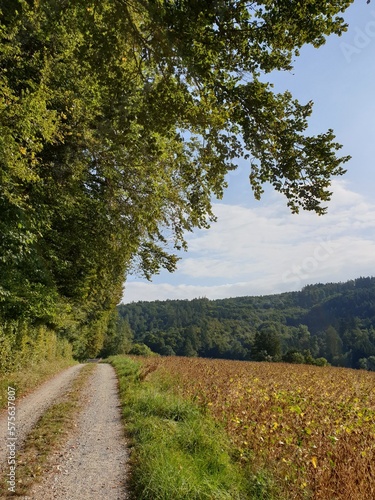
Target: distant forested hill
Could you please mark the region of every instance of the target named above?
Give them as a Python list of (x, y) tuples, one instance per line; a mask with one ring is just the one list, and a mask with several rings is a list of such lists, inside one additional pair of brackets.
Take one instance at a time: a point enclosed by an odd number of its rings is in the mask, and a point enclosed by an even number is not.
[(259, 360), (324, 363), (323, 357), (334, 365), (375, 370), (375, 278), (366, 277), (342, 283), (319, 284), (306, 286), (302, 291), (255, 297), (242, 297), (214, 300), (203, 298), (191, 300), (173, 300), (122, 304), (118, 308), (121, 319), (130, 326), (134, 342), (145, 344), (155, 352), (165, 355), (197, 356), (247, 360)]

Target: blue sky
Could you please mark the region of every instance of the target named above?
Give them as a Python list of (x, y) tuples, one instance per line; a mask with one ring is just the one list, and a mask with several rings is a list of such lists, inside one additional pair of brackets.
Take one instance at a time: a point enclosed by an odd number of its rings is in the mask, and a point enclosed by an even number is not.
[(375, 3), (366, 4), (366, 0), (356, 0), (343, 16), (349, 24), (349, 30), (341, 37), (331, 36), (322, 48), (305, 47), (296, 61), (292, 72), (272, 75), (272, 80), (277, 91), (289, 90), (303, 103), (312, 99), (314, 103), (313, 115), (310, 119), (309, 133), (319, 133), (333, 127), (338, 142), (344, 145), (342, 155), (351, 154), (352, 160), (344, 166), (348, 169), (347, 175), (334, 180), (332, 189), (334, 193), (326, 215), (320, 217), (307, 211), (294, 216), (286, 206), (285, 198), (268, 188), (261, 201), (254, 200), (248, 180), (249, 168), (247, 161), (239, 161), (237, 170), (228, 175), (229, 186), (223, 199), (214, 203), (214, 211), (219, 220), (208, 230), (197, 230), (187, 236), (189, 251), (181, 254), (178, 270), (172, 274), (165, 271), (154, 277), (151, 283), (136, 276), (129, 276), (125, 286), (123, 303), (142, 300), (189, 299), (196, 297), (206, 297), (212, 299), (248, 295), (262, 295), (301, 289), (305, 284), (344, 281), (361, 276), (375, 275), (375, 11)]

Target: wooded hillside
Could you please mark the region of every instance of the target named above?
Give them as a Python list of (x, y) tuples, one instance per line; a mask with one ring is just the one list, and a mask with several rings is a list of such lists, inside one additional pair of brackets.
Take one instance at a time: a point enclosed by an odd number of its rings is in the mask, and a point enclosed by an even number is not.
[(368, 277), (341, 283), (320, 284), (307, 286), (300, 292), (290, 292), (274, 295), (254, 297), (241, 297), (218, 300), (202, 299), (169, 301), (139, 302), (118, 306), (119, 314), (128, 323), (136, 342), (144, 343), (154, 351), (164, 355), (198, 356), (245, 360), (283, 360), (291, 362), (314, 362), (315, 358), (325, 357), (332, 365), (375, 370), (375, 278)]

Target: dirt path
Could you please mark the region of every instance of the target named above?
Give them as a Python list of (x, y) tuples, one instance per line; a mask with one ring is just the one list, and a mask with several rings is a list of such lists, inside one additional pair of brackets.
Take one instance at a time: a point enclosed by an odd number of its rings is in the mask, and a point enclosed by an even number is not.
[[(37, 389), (26, 397), (16, 400), (17, 436), (17, 447), (21, 446), (25, 438), (40, 417), (57, 398), (64, 393), (83, 365), (81, 364), (70, 367), (44, 383)], [(0, 415), (0, 435), (1, 439), (0, 454), (0, 471), (4, 469), (7, 453), (7, 449), (5, 445), (7, 436), (7, 415), (3, 411)]]
[(121, 413), (117, 391), (117, 381), (114, 370), (109, 364), (98, 364), (89, 382), (83, 395), (85, 399), (85, 407), (78, 417), (76, 430), (64, 447), (50, 460), (47, 471), (41, 483), (35, 485), (27, 498), (35, 500), (48, 500), (52, 499), (71, 500), (121, 500), (128, 498), (125, 487), (125, 480), (127, 469), (128, 452), (126, 446), (121, 419)]

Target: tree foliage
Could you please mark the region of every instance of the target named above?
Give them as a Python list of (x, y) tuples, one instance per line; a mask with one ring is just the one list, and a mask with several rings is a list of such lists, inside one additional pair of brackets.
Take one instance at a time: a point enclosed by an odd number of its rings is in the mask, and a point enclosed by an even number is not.
[[(312, 137), (305, 132), (313, 103), (300, 104), (287, 92), (277, 95), (263, 77), (272, 71), (290, 69), (300, 47), (307, 43), (319, 47), (330, 33), (341, 35), (346, 26), (339, 14), (349, 6), (351, 1), (247, 2), (240, 0), (197, 1), (125, 0), (58, 1), (54, 0), (0, 1), (0, 212), (0, 313), (3, 318), (35, 320), (63, 332), (76, 343), (87, 333), (77, 351), (83, 353), (90, 342), (97, 352), (104, 340), (103, 324), (109, 321), (111, 308), (119, 301), (125, 276), (134, 267), (149, 278), (162, 267), (174, 271), (176, 263), (175, 249), (185, 248), (184, 234), (196, 227), (207, 227), (214, 218), (211, 206), (212, 195), (221, 197), (226, 186), (225, 174), (235, 167), (237, 157), (248, 157), (251, 168), (250, 180), (255, 196), (260, 197), (265, 181), (286, 195), (288, 204), (295, 213), (300, 207), (324, 214), (331, 176), (343, 174), (342, 164), (349, 158), (336, 156), (340, 148), (331, 130)], [(93, 340), (88, 332), (93, 324), (96, 333)]]

